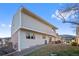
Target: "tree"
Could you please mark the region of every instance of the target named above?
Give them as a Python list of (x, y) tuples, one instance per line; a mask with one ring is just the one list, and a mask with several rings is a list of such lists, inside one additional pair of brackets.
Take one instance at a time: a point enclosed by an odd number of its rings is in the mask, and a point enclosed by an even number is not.
[(78, 45), (79, 43), (79, 4), (71, 4), (69, 5), (65, 8), (58, 10), (58, 12), (56, 16), (61, 19), (63, 23), (70, 23), (76, 25), (76, 41)]
[(72, 4), (68, 5), (68, 7), (58, 10), (58, 14), (56, 16), (61, 19), (63, 23), (70, 23), (75, 25), (79, 25), (79, 4)]

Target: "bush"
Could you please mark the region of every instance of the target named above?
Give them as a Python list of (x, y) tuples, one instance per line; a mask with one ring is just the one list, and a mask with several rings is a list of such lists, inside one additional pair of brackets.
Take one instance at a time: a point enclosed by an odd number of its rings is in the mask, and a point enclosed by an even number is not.
[(72, 42), (71, 44), (72, 46), (76, 46), (79, 45), (75, 42)]

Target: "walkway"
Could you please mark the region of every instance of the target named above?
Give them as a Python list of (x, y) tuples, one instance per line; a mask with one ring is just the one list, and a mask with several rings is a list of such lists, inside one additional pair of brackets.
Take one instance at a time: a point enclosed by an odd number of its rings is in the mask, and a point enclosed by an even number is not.
[(22, 52), (16, 51), (5, 55), (8, 56), (23, 56), (28, 54), (32, 52), (45, 46), (47, 45), (37, 45), (39, 46), (35, 46), (21, 51)]

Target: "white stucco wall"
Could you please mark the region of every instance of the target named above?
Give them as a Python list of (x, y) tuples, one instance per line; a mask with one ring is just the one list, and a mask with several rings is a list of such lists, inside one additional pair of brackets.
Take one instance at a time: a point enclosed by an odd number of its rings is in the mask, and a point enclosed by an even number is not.
[[(14, 49), (17, 50), (19, 49), (19, 31), (16, 31), (11, 37), (11, 41)], [(15, 48), (15, 46), (16, 46), (16, 47)]]
[(22, 28), (30, 29), (35, 31), (45, 33), (51, 35), (56, 36), (56, 32), (52, 29), (53, 28), (47, 25), (42, 22), (41, 23), (38, 19), (37, 21), (36, 19), (29, 16), (25, 14), (21, 13), (21, 24)]
[(13, 17), (11, 29), (11, 36), (13, 34), (19, 29), (21, 25), (20, 20), (20, 14), (21, 16), (20, 12), (21, 14), (20, 9)]
[[(26, 31), (20, 30), (20, 49), (24, 49), (28, 48), (39, 45), (45, 44), (45, 40), (47, 40), (47, 44), (49, 41), (48, 35), (47, 37), (46, 35), (46, 39), (45, 39), (41, 38), (43, 37), (43, 34), (34, 33), (34, 36), (35, 34), (35, 39), (26, 39), (26, 36), (27, 32), (29, 32), (29, 31)], [(30, 32), (31, 33), (32, 33), (34, 32)]]

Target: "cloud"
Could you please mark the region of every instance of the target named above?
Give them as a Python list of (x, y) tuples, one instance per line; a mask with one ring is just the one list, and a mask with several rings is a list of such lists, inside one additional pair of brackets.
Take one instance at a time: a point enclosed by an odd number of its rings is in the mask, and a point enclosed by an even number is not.
[(57, 16), (54, 14), (53, 13), (51, 17), (54, 18)]
[(57, 18), (55, 19), (61, 20), (62, 18), (60, 15), (58, 10), (56, 10), (54, 14), (53, 13), (51, 17), (53, 18)]
[(73, 15), (71, 15), (71, 19), (76, 19), (77, 16)]
[(59, 15), (59, 10), (56, 10), (55, 13), (55, 15)]
[(6, 27), (6, 24), (1, 24), (1, 27)]
[(62, 13), (61, 11), (61, 15), (66, 19), (70, 18), (68, 17), (70, 16), (75, 13), (74, 12), (73, 10), (70, 11)]
[(51, 17), (53, 18), (57, 18), (55, 19), (62, 20), (54, 14), (53, 13)]
[(11, 28), (11, 25), (8, 26)]
[(0, 38), (9, 37), (11, 37), (10, 33), (0, 33)]
[[(68, 20), (70, 16), (76, 12), (72, 10), (67, 12), (61, 12), (57, 9), (54, 14), (52, 14), (52, 18), (55, 18), (59, 20), (64, 20), (64, 19)], [(73, 19), (75, 16), (72, 16)], [(62, 14), (60, 15), (60, 14)], [(61, 16), (61, 15), (63, 15)], [(62, 17), (62, 16), (64, 16)], [(63, 18), (64, 17), (64, 19)]]
[(7, 24), (0, 24), (0, 37), (10, 37), (11, 33), (10, 35), (11, 31), (10, 33), (11, 29), (11, 25)]
[(1, 27), (3, 27), (6, 28), (4, 27), (11, 28), (11, 25), (3, 24), (1, 24)]
[(55, 15), (58, 14), (58, 10), (56, 10), (55, 13), (53, 13), (51, 17), (54, 18), (58, 17)]

